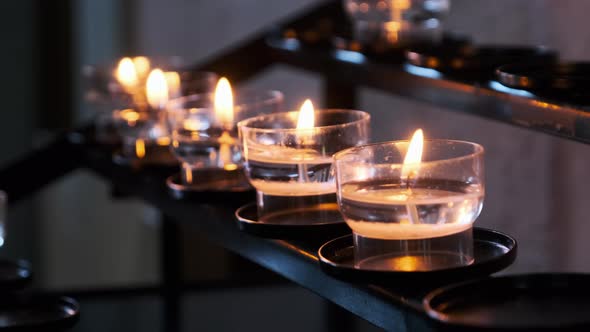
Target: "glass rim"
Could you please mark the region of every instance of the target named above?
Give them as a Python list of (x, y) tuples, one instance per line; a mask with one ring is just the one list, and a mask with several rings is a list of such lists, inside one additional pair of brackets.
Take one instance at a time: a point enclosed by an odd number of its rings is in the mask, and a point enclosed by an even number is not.
[(261, 128), (248, 126), (249, 123), (262, 120), (266, 117), (276, 116), (287, 117), (292, 114), (299, 113), (299, 111), (277, 112), (278, 113), (265, 114), (243, 120), (237, 123), (237, 127), (240, 129), (245, 128), (247, 131), (263, 133), (294, 133), (319, 130), (326, 130), (338, 128), (344, 128), (356, 125), (360, 123), (370, 121), (371, 115), (367, 112), (359, 110), (334, 108), (332, 109), (316, 109), (314, 114), (323, 113), (330, 113), (345, 112), (360, 115), (358, 119), (340, 124), (329, 125), (325, 126), (316, 126), (312, 128), (301, 129), (295, 128)]
[[(442, 139), (433, 138), (435, 139), (424, 139), (424, 142), (447, 142), (465, 145), (474, 147), (474, 151), (470, 153), (456, 157), (450, 158), (440, 159), (425, 161), (421, 161), (419, 165), (427, 165), (441, 163), (457, 162), (459, 161), (477, 157), (483, 155), (485, 151), (484, 147), (480, 144), (464, 140)], [(333, 154), (333, 161), (336, 163), (342, 160), (343, 157), (347, 155), (352, 155), (360, 150), (364, 148), (373, 148), (390, 146), (394, 146), (400, 143), (405, 143), (409, 144), (410, 140), (398, 140), (394, 141), (390, 141), (371, 143), (348, 148)], [(385, 166), (398, 168), (403, 166), (403, 162), (387, 163), (388, 162), (368, 164), (364, 162), (347, 161), (347, 163), (368, 165), (373, 165), (373, 167)]]
[[(239, 96), (262, 96), (262, 101), (254, 102), (235, 103), (233, 107), (247, 106), (253, 104), (255, 104), (263, 106), (272, 104), (283, 101), (284, 97), (283, 93), (277, 90), (264, 90), (245, 89), (241, 90), (234, 90), (233, 93), (234, 102), (239, 100)], [(195, 93), (189, 95), (171, 99), (166, 103), (165, 108), (168, 109), (187, 109), (194, 108), (207, 109), (212, 107), (185, 107), (187, 106), (178, 107), (178, 105), (183, 105), (188, 102), (201, 100), (205, 97), (210, 98), (210, 100), (214, 100), (214, 91), (211, 92)]]

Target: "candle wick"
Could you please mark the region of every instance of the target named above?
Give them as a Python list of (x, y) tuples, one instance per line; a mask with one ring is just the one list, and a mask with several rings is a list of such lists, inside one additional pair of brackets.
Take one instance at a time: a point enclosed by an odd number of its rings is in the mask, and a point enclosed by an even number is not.
[(413, 170), (414, 171), (410, 171), (407, 177), (406, 176), (405, 185), (406, 189), (411, 191), (411, 185), (413, 178), (415, 178), (417, 176), (417, 172)]

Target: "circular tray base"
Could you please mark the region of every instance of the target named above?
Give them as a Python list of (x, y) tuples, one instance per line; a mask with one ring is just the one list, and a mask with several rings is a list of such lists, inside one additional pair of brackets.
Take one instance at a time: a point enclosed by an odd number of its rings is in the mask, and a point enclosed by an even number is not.
[(418, 48), (409, 50), (406, 54), (407, 62), (412, 65), (425, 68), (433, 69), (452, 77), (481, 80), (488, 80), (493, 78), (495, 69), (499, 66), (520, 61), (524, 61), (528, 63), (535, 63), (550, 64), (556, 62), (558, 56), (555, 52), (542, 48), (528, 47), (494, 46), (452, 45), (448, 47), (424, 48)]
[(530, 91), (539, 96), (557, 99), (577, 103), (590, 104), (590, 97), (587, 92), (590, 87), (590, 62), (579, 62), (577, 63), (539, 64), (532, 63), (510, 64), (502, 66), (496, 70), (496, 74), (498, 81), (502, 84), (511, 88)]
[(353, 282), (388, 284), (400, 286), (403, 281), (405, 287), (446, 284), (456, 281), (479, 278), (501, 270), (510, 265), (516, 258), (517, 245), (516, 240), (507, 235), (496, 231), (476, 227), (473, 229), (475, 262), (467, 266), (431, 271), (389, 271), (356, 269), (354, 265), (354, 252), (352, 235), (341, 237), (325, 243), (318, 251), (320, 266), (323, 271), (337, 278)]
[(472, 281), (435, 290), (424, 299), (424, 305), (428, 314), (446, 326), (455, 330), (458, 326), (470, 331), (475, 329), (498, 330), (504, 331), (515, 330), (545, 331), (549, 329), (559, 331), (569, 330), (584, 331), (590, 330), (590, 300), (590, 275), (578, 274), (532, 274), (512, 276), (495, 277)]
[[(340, 221), (336, 222), (294, 223), (284, 222), (290, 219), (293, 214), (297, 214), (297, 219), (307, 219), (312, 220), (317, 210), (312, 209), (287, 211), (284, 214), (278, 215), (270, 220), (260, 221), (258, 217), (257, 208), (256, 204), (252, 203), (241, 207), (237, 210), (235, 214), (240, 230), (261, 237), (277, 239), (303, 239), (314, 240), (325, 239), (350, 233), (350, 229), (342, 219), (336, 207), (327, 207), (330, 212), (337, 213)], [(322, 213), (326, 213), (326, 205), (322, 205)]]
[(66, 330), (73, 326), (77, 321), (79, 317), (79, 305), (75, 300), (65, 297), (55, 297), (15, 293), (13, 294), (5, 294), (0, 299), (0, 331), (59, 331)]

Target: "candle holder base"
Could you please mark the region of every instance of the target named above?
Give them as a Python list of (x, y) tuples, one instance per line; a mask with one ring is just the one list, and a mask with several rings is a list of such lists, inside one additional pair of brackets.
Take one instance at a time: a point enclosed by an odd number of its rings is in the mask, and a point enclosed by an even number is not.
[(294, 209), (286, 209), (281, 212), (277, 211), (271, 218), (259, 219), (257, 204), (251, 203), (238, 209), (235, 214), (240, 230), (261, 237), (279, 239), (314, 239), (321, 240), (350, 233), (350, 229), (343, 220), (337, 221), (323, 222), (319, 220), (307, 223), (294, 223), (288, 221), (309, 219), (320, 214), (340, 217), (337, 204), (330, 205), (326, 204), (313, 207)]
[[(217, 170), (193, 170), (194, 183), (186, 184), (180, 173), (175, 174), (167, 178), (166, 183), (169, 194), (176, 199), (193, 200), (198, 200), (207, 199), (207, 196), (216, 193), (226, 194), (230, 193), (233, 199), (237, 199), (243, 202), (251, 200), (254, 195), (254, 190), (249, 184), (242, 170), (228, 171), (221, 169)], [(227, 202), (227, 198), (220, 198), (222, 201)]]
[(464, 331), (482, 330), (491, 331), (541, 331), (588, 331), (590, 327), (590, 303), (588, 299), (590, 295), (590, 274), (548, 274), (529, 274), (486, 278), (456, 285), (452, 285), (432, 291), (424, 298), (423, 305), (428, 315), (439, 322), (441, 330)]
[(79, 304), (73, 299), (66, 297), (56, 297), (23, 293), (5, 293), (0, 300), (0, 308), (3, 318), (0, 322), (0, 329), (14, 331), (65, 331), (72, 327), (79, 320)]
[(320, 266), (324, 272), (343, 280), (354, 282), (376, 283), (387, 285), (394, 285), (406, 287), (420, 287), (446, 284), (453, 282), (470, 279), (479, 278), (501, 270), (513, 263), (516, 257), (517, 246), (516, 241), (512, 237), (496, 231), (473, 227), (474, 259), (472, 264), (464, 266), (426, 271), (380, 270), (358, 268), (355, 262), (353, 240), (353, 236), (349, 235), (332, 240), (324, 244), (319, 250)]
[(435, 236), (427, 238), (409, 239), (381, 239), (362, 236), (353, 231), (355, 254), (355, 267), (364, 270), (431, 271), (465, 266), (473, 263), (473, 237), (472, 226), (468, 225), (469, 227), (460, 231), (449, 234)]
[(494, 78), (494, 73), (498, 66), (508, 63), (518, 62), (523, 60), (529, 63), (551, 64), (556, 62), (558, 53), (544, 48), (526, 47), (494, 46), (489, 46), (477, 47), (470, 45), (464, 45), (456, 44), (442, 47), (415, 47), (409, 50), (406, 54), (407, 63), (417, 67), (431, 69), (450, 77), (472, 80), (485, 81)]

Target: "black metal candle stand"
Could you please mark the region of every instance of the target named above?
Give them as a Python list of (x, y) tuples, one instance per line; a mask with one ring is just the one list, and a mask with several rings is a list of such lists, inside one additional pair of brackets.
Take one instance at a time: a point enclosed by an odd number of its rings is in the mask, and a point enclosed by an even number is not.
[[(238, 226), (241, 231), (257, 236), (265, 238), (277, 239), (300, 240), (311, 240), (316, 241), (321, 240), (325, 240), (350, 233), (350, 229), (343, 220), (336, 222), (325, 222), (319, 221), (312, 223), (300, 224), (302, 223), (291, 223), (281, 222), (280, 218), (275, 218), (271, 221), (260, 220), (258, 215), (256, 203), (250, 203), (239, 208), (235, 213)], [(305, 218), (306, 211), (301, 211), (301, 218)], [(333, 213), (340, 214), (336, 209)], [(306, 213), (313, 213), (313, 210)]]
[(169, 194), (176, 199), (194, 200), (198, 200), (205, 196), (217, 196), (220, 200), (227, 199), (227, 195), (230, 194), (233, 200), (245, 202), (249, 201), (254, 197), (255, 193), (253, 189), (249, 184), (244, 174), (243, 169), (229, 171), (221, 169), (206, 169), (202, 170), (192, 170), (192, 183), (186, 183), (182, 179), (181, 173), (176, 173), (170, 176), (166, 180), (166, 184)]

